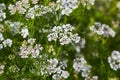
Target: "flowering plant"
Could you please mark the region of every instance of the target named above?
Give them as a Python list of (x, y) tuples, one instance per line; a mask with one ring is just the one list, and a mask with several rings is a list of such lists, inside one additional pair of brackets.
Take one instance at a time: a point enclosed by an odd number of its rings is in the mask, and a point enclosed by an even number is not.
[(0, 3), (0, 80), (75, 80), (116, 80), (120, 79), (119, 71), (120, 72), (120, 45), (119, 39), (120, 41), (120, 30), (119, 26), (120, 22), (120, 1), (112, 0), (15, 0), (11, 1), (7, 0), (1, 0)]

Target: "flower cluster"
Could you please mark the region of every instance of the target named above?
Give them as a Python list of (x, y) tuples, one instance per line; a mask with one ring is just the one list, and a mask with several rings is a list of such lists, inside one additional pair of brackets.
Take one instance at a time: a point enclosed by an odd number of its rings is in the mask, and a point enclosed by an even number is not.
[(75, 34), (72, 33), (72, 32), (74, 28), (73, 26), (69, 24), (64, 24), (66, 25), (58, 26), (54, 26), (51, 33), (47, 36), (48, 40), (49, 41), (53, 41), (51, 40), (56, 41), (58, 38), (61, 45), (63, 45), (71, 43), (72, 41), (76, 43), (79, 43), (80, 39), (80, 38), (77, 33)]
[(4, 73), (4, 70), (5, 66), (1, 64), (0, 65), (0, 75)]
[(37, 5), (34, 5), (36, 6), (29, 8), (28, 12), (27, 10), (25, 17), (26, 15), (26, 18), (30, 18), (33, 19), (38, 16), (41, 16), (47, 13), (51, 13), (52, 12), (52, 8), (51, 8), (48, 6), (39, 5), (41, 6)]
[(15, 14), (17, 12), (21, 14), (25, 14), (26, 10), (23, 6), (21, 1), (17, 1), (15, 4), (15, 5), (10, 4), (8, 8), (10, 11), (11, 15)]
[(108, 62), (110, 65), (111, 69), (115, 70), (115, 71), (119, 69), (120, 67), (120, 52), (115, 50), (113, 51), (112, 52), (111, 56), (108, 57)]
[(20, 35), (24, 38), (26, 38), (29, 34), (29, 33), (27, 28), (23, 28), (20, 33), (22, 34)]
[[(17, 12), (21, 14), (25, 14), (27, 10), (30, 6), (30, 4), (29, 0), (23, 0), (15, 2), (15, 5), (10, 4), (8, 8), (10, 11), (11, 15), (15, 14)], [(38, 0), (31, 0), (32, 5), (33, 4), (37, 4), (38, 2)]]
[(90, 70), (92, 66), (87, 64), (86, 60), (82, 57), (80, 58), (75, 58), (73, 62), (73, 67), (76, 73), (77, 72), (81, 72), (81, 76), (85, 78), (89, 78), (89, 75), (91, 70)]
[(116, 35), (115, 31), (111, 30), (113, 29), (111, 28), (107, 25), (106, 24), (102, 24), (99, 22), (95, 22), (94, 25), (93, 24), (90, 28), (91, 31), (93, 31), (93, 33), (97, 33), (99, 35), (103, 35), (103, 36), (108, 38), (109, 36), (114, 37), (115, 37), (115, 33)]
[[(8, 8), (10, 11), (11, 15), (13, 15), (17, 12), (21, 14), (25, 14), (25, 17), (28, 19), (29, 18), (33, 19), (37, 16), (42, 16), (44, 14), (52, 12), (52, 9), (54, 9), (49, 6), (37, 5), (38, 1), (39, 0), (31, 0), (32, 5), (30, 4), (29, 0), (23, 0), (21, 1), (17, 1), (15, 4), (15, 5), (10, 4)], [(33, 7), (30, 6), (34, 5)]]
[(70, 16), (69, 15), (72, 11), (72, 10), (77, 8), (78, 6), (78, 0), (57, 0), (58, 5), (59, 3), (59, 7), (62, 11), (61, 14), (64, 15)]
[(3, 3), (1, 4), (0, 5), (0, 21), (3, 21), (6, 17), (6, 13), (3, 11), (6, 10), (6, 7), (4, 3)]
[(20, 54), (18, 54), (22, 57), (20, 58), (28, 58), (30, 55), (32, 58), (36, 58), (40, 56), (40, 52), (43, 50), (43, 46), (42, 48), (40, 44), (35, 44), (35, 40), (37, 39), (31, 38), (29, 39), (27, 40), (29, 41), (23, 41), (22, 46), (20, 48)]
[(8, 47), (6, 46), (11, 47), (12, 45), (12, 40), (8, 38), (9, 39), (4, 39), (3, 35), (4, 34), (0, 33), (0, 42), (2, 42), (0, 45), (0, 50), (4, 48), (2, 47)]
[[(47, 60), (48, 64), (46, 67), (47, 73), (50, 75), (52, 75), (52, 79), (55, 80), (60, 80), (64, 78), (65, 79), (67, 79), (68, 78), (70, 74), (68, 73), (69, 72), (64, 69), (67, 67), (67, 61), (58, 61), (58, 59), (54, 58), (53, 59), (49, 59)], [(42, 74), (46, 74), (42, 71), (41, 70)]]

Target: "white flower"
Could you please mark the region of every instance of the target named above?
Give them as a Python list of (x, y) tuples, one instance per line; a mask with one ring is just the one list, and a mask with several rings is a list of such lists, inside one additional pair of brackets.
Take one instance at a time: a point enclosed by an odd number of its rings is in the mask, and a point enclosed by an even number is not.
[(29, 0), (22, 0), (22, 4), (25, 8), (29, 8), (30, 7), (29, 2)]
[(62, 10), (62, 15), (66, 15), (69, 16), (69, 15), (72, 11), (72, 9), (68, 8), (66, 8)]
[(74, 27), (73, 26), (69, 24), (65, 24), (64, 26), (63, 24), (63, 28), (65, 32), (72, 31), (73, 31)]
[(34, 19), (35, 17), (35, 9), (33, 8), (29, 8), (29, 9), (25, 16), (28, 18)]
[(115, 37), (116, 34), (115, 31), (114, 31), (110, 28), (108, 31), (109, 35), (112, 35), (110, 36)]
[(115, 60), (120, 59), (120, 55), (119, 51), (113, 50), (115, 51), (113, 51), (111, 56), (113, 60)]
[(20, 54), (21, 58), (28, 58), (29, 52), (26, 50), (22, 48), (21, 48), (19, 56)]
[(12, 45), (12, 40), (11, 39), (7, 39), (3, 41), (3, 42), (4, 47), (8, 47), (6, 46), (11, 47)]
[(115, 62), (111, 62), (113, 63), (110, 63), (110, 67), (114, 70), (115, 70), (116, 72), (119, 67)]
[(10, 4), (8, 8), (10, 11), (11, 15), (15, 14), (17, 10), (17, 9), (14, 5)]
[(59, 40), (61, 45), (67, 44), (71, 43), (71, 39), (69, 37), (65, 36), (63, 37)]
[(114, 37), (115, 37), (116, 34), (114, 30), (111, 29), (113, 28), (111, 28), (107, 25), (106, 24), (102, 24), (99, 22), (95, 22), (94, 25), (93, 24), (90, 28), (91, 31), (93, 31), (93, 33), (97, 33), (99, 35), (103, 35), (103, 36), (108, 38), (109, 36)]
[(69, 35), (71, 36), (71, 40), (75, 42), (75, 43), (79, 43), (80, 39), (81, 38), (77, 35), (79, 34), (72, 34), (74, 35)]
[(60, 9), (62, 10), (61, 14), (64, 15), (65, 15), (69, 16), (70, 12), (71, 14), (74, 8), (75, 10), (78, 6), (78, 0), (57, 0), (56, 2), (58, 3), (59, 9)]
[[(40, 51), (42, 51), (43, 50), (43, 47), (42, 48), (40, 44), (35, 44), (35, 41), (36, 39), (33, 38), (28, 39), (28, 41), (23, 41), (22, 46), (20, 47), (20, 54), (19, 55), (21, 56), (21, 58), (28, 58), (30, 56), (31, 58), (36, 58), (40, 56), (39, 54), (40, 54)], [(35, 45), (34, 44), (35, 44)]]
[(54, 67), (56, 67), (58, 65), (58, 61), (55, 57), (54, 59), (51, 59), (47, 61)]
[(47, 35), (48, 41), (52, 41), (52, 40), (56, 41), (58, 39), (61, 45), (68, 44), (72, 42), (72, 41), (76, 43), (78, 43), (80, 40), (80, 38), (76, 32), (76, 34), (72, 34), (72, 32), (74, 28), (72, 25), (68, 24), (63, 24), (65, 25), (58, 26), (54, 26), (50, 34), (48, 36)]
[(66, 79), (71, 75), (66, 71), (62, 71), (61, 76)]
[(58, 37), (58, 34), (56, 33), (51, 33), (47, 36), (48, 40), (48, 41), (52, 41), (52, 40), (56, 41)]
[(86, 61), (83, 57), (79, 58), (74, 59), (73, 64), (73, 68), (74, 68), (76, 72), (81, 72), (81, 76), (86, 78), (87, 77), (89, 76), (90, 70), (92, 66), (88, 65)]
[(34, 58), (38, 57), (40, 52), (39, 49), (33, 49), (31, 52), (33, 53), (31, 54), (33, 58)]
[(108, 57), (108, 62), (110, 65), (111, 69), (115, 70), (115, 71), (119, 69), (120, 67), (120, 52), (115, 50), (113, 51), (112, 52), (111, 56)]
[(52, 30), (54, 32), (59, 33), (63, 31), (61, 26), (54, 26)]
[(28, 39), (28, 44), (29, 42), (32, 46), (35, 42), (37, 40), (33, 38), (29, 38), (31, 39)]
[[(8, 8), (9, 9), (12, 16), (14, 14), (16, 13), (17, 10), (20, 14), (25, 14), (26, 11), (26, 9), (24, 8), (25, 7), (24, 4), (21, 1), (18, 1), (15, 3), (15, 5), (10, 4)], [(23, 5), (22, 5), (23, 4)], [(26, 5), (27, 6), (27, 5)], [(24, 7), (23, 7), (24, 6)]]
[(21, 30), (21, 36), (24, 38), (26, 38), (29, 34), (28, 30), (29, 29), (25, 28)]

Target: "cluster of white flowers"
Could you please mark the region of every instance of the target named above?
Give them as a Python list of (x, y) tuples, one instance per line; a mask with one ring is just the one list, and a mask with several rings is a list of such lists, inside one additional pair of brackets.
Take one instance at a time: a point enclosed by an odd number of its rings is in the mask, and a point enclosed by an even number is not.
[(8, 8), (10, 11), (11, 15), (15, 14), (17, 12), (21, 14), (25, 14), (26, 10), (23, 6), (21, 1), (17, 1), (15, 4), (15, 5), (10, 4)]
[(20, 33), (22, 34), (20, 35), (24, 38), (26, 38), (29, 34), (29, 32), (27, 28), (23, 28)]
[(108, 57), (108, 62), (110, 65), (111, 69), (115, 70), (115, 71), (119, 69), (120, 69), (120, 52), (115, 50), (113, 51), (112, 52), (111, 56)]
[(59, 8), (63, 11), (61, 13), (62, 15), (66, 15), (69, 16), (70, 12), (71, 14), (74, 8), (75, 10), (78, 6), (78, 0), (57, 0), (57, 4), (58, 2)]
[(106, 24), (102, 24), (99, 22), (95, 22), (94, 25), (93, 24), (90, 28), (91, 31), (93, 31), (93, 33), (97, 33), (99, 35), (103, 35), (103, 36), (108, 38), (109, 36), (114, 37), (115, 37), (116, 34), (114, 30), (111, 29), (113, 28), (111, 28), (107, 25)]
[[(15, 2), (15, 5), (10, 4), (8, 8), (10, 11), (11, 15), (15, 14), (17, 12), (21, 14), (25, 14), (28, 8), (30, 8), (30, 1), (28, 0), (23, 0)], [(37, 4), (39, 0), (31, 0), (31, 3), (35, 5), (36, 4)]]
[(3, 21), (6, 17), (6, 13), (3, 11), (6, 10), (6, 7), (4, 3), (3, 3), (1, 4), (0, 5), (0, 21)]
[(9, 47), (13, 46), (12, 45), (12, 40), (10, 39), (4, 39), (3, 35), (4, 34), (0, 33), (0, 42), (2, 42), (0, 45), (0, 50), (8, 46)]
[[(52, 75), (52, 79), (55, 80), (60, 80), (64, 78), (65, 79), (67, 79), (69, 76), (70, 75), (68, 71), (65, 70), (65, 69), (67, 66), (67, 61), (63, 60), (64, 61), (58, 61), (58, 59), (54, 58), (53, 59), (49, 59), (47, 60), (48, 64), (46, 67), (47, 73), (50, 75)], [(41, 72), (43, 75), (46, 74), (44, 71), (41, 71)]]
[(7, 39), (3, 41), (3, 42), (4, 47), (8, 47), (6, 46), (11, 47), (12, 45), (12, 40), (11, 39)]
[[(20, 0), (22, 1), (17, 1), (15, 4), (15, 5), (10, 4), (8, 8), (10, 11), (11, 15), (15, 14), (17, 12), (21, 14), (25, 14), (25, 17), (28, 19), (29, 18), (33, 19), (37, 16), (42, 16), (44, 14), (49, 13), (53, 11), (52, 9), (54, 8), (50, 6), (37, 5), (39, 4), (37, 4), (39, 0), (31, 0), (32, 5), (31, 5), (29, 0)], [(34, 7), (31, 7), (32, 6)]]
[(42, 48), (40, 44), (35, 44), (35, 40), (37, 39), (31, 38), (29, 39), (27, 40), (29, 41), (23, 41), (22, 46), (20, 48), (20, 54), (18, 54), (22, 57), (20, 58), (28, 58), (30, 55), (32, 58), (36, 58), (40, 56), (40, 52), (43, 50), (43, 46)]
[(26, 14), (25, 16), (27, 17), (25, 18), (29, 18), (33, 19), (37, 16), (41, 16), (47, 13), (51, 13), (52, 12), (52, 8), (48, 6), (39, 5), (41, 6), (37, 5), (34, 5), (36, 6), (29, 8), (29, 9)]
[(20, 27), (24, 24), (20, 22), (12, 22), (8, 20), (6, 22), (5, 20), (5, 25), (7, 25), (10, 31), (11, 33), (12, 31), (12, 35), (18, 34), (19, 32)]
[(92, 66), (87, 64), (86, 60), (82, 57), (80, 58), (75, 58), (73, 62), (73, 67), (75, 70), (75, 72), (81, 72), (81, 76), (85, 78), (89, 78), (89, 76)]
[(47, 36), (48, 40), (49, 41), (53, 41), (51, 40), (56, 41), (58, 39), (61, 45), (68, 44), (72, 42), (72, 41), (76, 43), (79, 43), (80, 39), (80, 38), (77, 33), (75, 34), (72, 33), (72, 32), (74, 28), (73, 26), (69, 24), (64, 24), (66, 25), (58, 26), (54, 26), (51, 33)]
[(4, 73), (4, 70), (5, 66), (1, 64), (0, 65), (0, 75)]

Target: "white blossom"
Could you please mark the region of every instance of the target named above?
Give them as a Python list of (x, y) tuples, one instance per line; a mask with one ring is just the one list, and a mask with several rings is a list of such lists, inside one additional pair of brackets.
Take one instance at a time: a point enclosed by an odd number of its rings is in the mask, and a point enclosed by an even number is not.
[(68, 72), (66, 71), (62, 71), (62, 72), (61, 76), (66, 79), (70, 76)]
[(78, 6), (78, 0), (58, 0), (56, 1), (59, 7), (62, 11), (61, 13), (62, 15), (66, 15), (69, 16), (70, 12), (71, 14), (74, 8), (75, 10)]
[(6, 46), (11, 47), (12, 45), (12, 40), (11, 39), (7, 39), (3, 41), (3, 42), (4, 47), (8, 47)]
[(58, 34), (56, 33), (51, 33), (47, 36), (48, 40), (48, 41), (52, 41), (52, 40), (56, 41), (58, 37)]
[(60, 44), (62, 45), (71, 43), (71, 39), (66, 36), (62, 37), (60, 40)]
[(23, 28), (21, 31), (21, 35), (24, 39), (25, 38), (29, 35), (28, 29), (27, 28)]
[(89, 76), (92, 66), (87, 64), (86, 60), (82, 57), (80, 58), (75, 58), (73, 62), (73, 67), (76, 72), (81, 72), (81, 76), (85, 78), (89, 77)]
[(52, 40), (56, 41), (58, 39), (61, 45), (63, 45), (68, 44), (72, 42), (79, 43), (80, 39), (80, 38), (77, 33), (75, 34), (74, 34), (71, 32), (75, 29), (74, 28), (72, 25), (68, 24), (63, 24), (65, 25), (58, 26), (54, 26), (50, 34), (48, 34), (47, 39), (48, 37), (48, 41), (52, 41)]
[(21, 48), (20, 46), (20, 50), (19, 54), (21, 57), (22, 58), (29, 58), (27, 57), (35, 58), (39, 57), (41, 52), (43, 49), (43, 47), (39, 44), (35, 44), (35, 40), (37, 39), (31, 38), (29, 39), (27, 40), (29, 41), (23, 41)]
[(115, 50), (113, 51), (112, 52), (111, 56), (108, 57), (108, 62), (110, 65), (111, 69), (112, 69), (116, 71), (120, 68), (120, 52)]
[[(64, 66), (67, 66), (66, 61), (62, 60), (62, 62), (60, 61), (56, 58), (50, 58), (52, 59), (47, 59), (48, 64), (45, 64), (48, 66), (46, 66), (46, 70), (45, 68), (44, 66), (44, 70), (45, 70), (47, 71), (48, 75), (51, 75), (53, 80), (57, 80), (66, 79), (70, 76), (69, 72), (65, 70), (66, 67)], [(45, 75), (43, 72), (42, 73)], [(42, 67), (42, 69), (43, 69), (43, 68)]]
[(93, 33), (97, 33), (99, 35), (103, 35), (103, 36), (108, 38), (109, 36), (114, 37), (115, 37), (116, 34), (114, 30), (111, 29), (113, 28), (111, 28), (107, 25), (106, 24), (102, 24), (99, 22), (95, 22), (94, 25), (93, 24), (90, 28), (91, 31), (93, 31)]

